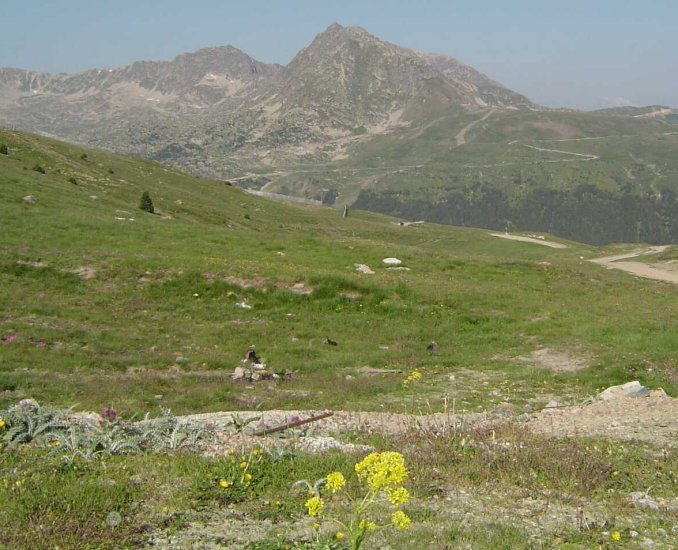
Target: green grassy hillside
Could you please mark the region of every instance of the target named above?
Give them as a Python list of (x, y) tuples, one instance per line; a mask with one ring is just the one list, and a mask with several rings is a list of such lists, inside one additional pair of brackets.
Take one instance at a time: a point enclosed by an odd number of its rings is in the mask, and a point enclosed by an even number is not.
[[(404, 410), (401, 377), (365, 377), (360, 367), (424, 368), (427, 381), (416, 390), (437, 409), (448, 389), (455, 392), (464, 408), (484, 407), (495, 400), (478, 384), (514, 384), (520, 407), (556, 394), (586, 396), (600, 387), (635, 376), (675, 394), (676, 296), (673, 287), (603, 270), (582, 260), (606, 252), (578, 244), (559, 250), (497, 239), (482, 231), (429, 224), (401, 227), (388, 218), (352, 210), (344, 220), (338, 211), (265, 201), (220, 182), (195, 179), (151, 162), (89, 150), (26, 134), (1, 132), (0, 141), (8, 146), (8, 155), (0, 155), (0, 219), (3, 243), (0, 258), (0, 406), (28, 396), (56, 404), (98, 409), (106, 405), (135, 412), (166, 406), (177, 412), (221, 410), (231, 408), (304, 406)], [(292, 381), (247, 390), (227, 377), (252, 343), (274, 371), (295, 371)], [(541, 346), (583, 358), (588, 368), (574, 373), (555, 373), (517, 361)], [(157, 210), (153, 215), (138, 209), (141, 192), (148, 190)], [(380, 260), (393, 255), (401, 259), (409, 270), (387, 270)], [(369, 264), (375, 275), (357, 274), (353, 264)], [(430, 339), (440, 343), (437, 355), (425, 352)], [(339, 342), (337, 347), (322, 344), (326, 336)], [(34, 195), (35, 205), (21, 198)]]
[[(183, 427), (169, 423), (143, 432), (128, 419), (170, 408), (175, 413), (281, 408), (369, 410), (402, 412), (502, 410), (516, 413), (539, 410), (552, 398), (578, 404), (604, 387), (634, 379), (677, 396), (676, 360), (678, 295), (673, 286), (606, 270), (585, 260), (631, 248), (625, 245), (600, 249), (571, 242), (561, 249), (499, 239), (485, 231), (430, 224), (403, 226), (388, 217), (352, 210), (346, 219), (337, 210), (269, 202), (220, 182), (195, 179), (152, 162), (89, 150), (27, 134), (0, 132), (0, 213), (0, 549), (219, 548), (341, 550), (357, 532), (305, 513), (306, 492), (291, 487), (298, 479), (317, 480), (335, 469), (347, 477), (346, 493), (365, 494), (353, 468), (360, 458), (349, 452), (291, 453), (275, 445), (298, 440), (243, 439), (231, 423), (210, 458), (195, 449)], [(548, 548), (635, 547), (647, 537), (673, 545), (676, 452), (644, 444), (585, 438), (560, 439), (526, 433), (518, 423), (467, 429), (416, 429), (396, 437), (354, 431), (334, 435), (383, 450), (402, 452), (408, 468), (410, 499), (403, 508), (413, 522), (405, 532), (390, 527), (387, 499), (375, 497), (364, 516), (385, 527), (369, 533), (363, 548)], [(252, 343), (273, 371), (293, 371), (292, 379), (246, 384), (229, 376)], [(112, 406), (123, 419), (63, 426), (49, 406), (99, 411)], [(351, 510), (345, 491), (333, 497), (323, 488), (327, 516), (347, 521)], [(657, 510), (629, 507), (629, 493), (649, 490), (662, 503)], [(398, 256), (409, 270), (388, 270), (381, 259)], [(138, 209), (144, 190), (153, 199), (155, 214)], [(397, 369), (397, 374), (366, 374), (362, 367)], [(550, 370), (540, 358), (557, 359), (563, 370)], [(356, 273), (355, 264), (369, 264), (375, 274)], [(432, 339), (439, 343), (436, 354), (425, 349)], [(31, 397), (45, 406), (18, 404)], [(668, 248), (660, 257), (670, 260), (677, 252)]]
[[(502, 229), (507, 225), (523, 231), (545, 231), (570, 239), (595, 244), (618, 242), (678, 243), (676, 195), (678, 127), (664, 119), (557, 111), (518, 111), (444, 115), (349, 146), (344, 159), (314, 167), (312, 163), (284, 168), (270, 175), (267, 189), (319, 198), (330, 192), (338, 195), (338, 203), (411, 219), (420, 219), (456, 225)], [(463, 142), (457, 138), (466, 126)]]

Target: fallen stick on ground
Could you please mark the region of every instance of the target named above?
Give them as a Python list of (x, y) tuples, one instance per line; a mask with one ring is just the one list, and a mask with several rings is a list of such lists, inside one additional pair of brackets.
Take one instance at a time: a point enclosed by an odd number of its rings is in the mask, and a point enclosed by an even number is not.
[(258, 431), (253, 434), (255, 436), (261, 436), (286, 430), (287, 429), (310, 423), (326, 418), (333, 416), (334, 412), (326, 412), (309, 418), (286, 423), (279, 426)]

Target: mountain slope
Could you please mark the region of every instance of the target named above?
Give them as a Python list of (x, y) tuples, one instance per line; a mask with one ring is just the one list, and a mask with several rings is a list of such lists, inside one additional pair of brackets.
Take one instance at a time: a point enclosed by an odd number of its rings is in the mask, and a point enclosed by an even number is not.
[[(677, 190), (676, 111), (660, 106), (606, 110), (590, 113), (542, 108), (453, 58), (406, 49), (379, 39), (360, 28), (333, 24), (320, 34), (285, 67), (260, 63), (234, 47), (207, 48), (166, 62), (139, 62), (119, 69), (93, 70), (73, 75), (48, 75), (13, 69), (0, 69), (0, 122), (98, 147), (151, 158), (197, 174), (231, 180), (239, 186), (372, 209), (395, 215), (463, 225), (547, 231), (585, 242), (635, 241), (672, 242), (678, 238), (678, 222), (670, 213)], [(597, 196), (582, 224), (588, 194), (581, 187), (591, 186)], [(478, 199), (479, 186), (487, 190), (488, 201)], [(562, 210), (562, 201), (576, 206)]]
[(210, 48), (179, 56), (170, 62), (138, 62), (120, 69), (92, 70), (73, 75), (50, 75), (12, 69), (0, 69), (0, 119), (1, 123), (101, 147), (150, 156), (212, 175), (223, 175), (224, 169), (215, 168), (234, 157), (268, 157), (272, 148), (280, 148), (272, 154), (275, 159), (297, 158), (324, 149), (341, 147), (341, 140), (364, 132), (378, 134), (452, 108), (462, 111), (490, 106), (512, 108), (533, 106), (525, 97), (505, 89), (469, 67), (451, 58), (420, 53), (383, 42), (360, 28), (333, 24), (284, 67), (260, 63), (233, 47)]

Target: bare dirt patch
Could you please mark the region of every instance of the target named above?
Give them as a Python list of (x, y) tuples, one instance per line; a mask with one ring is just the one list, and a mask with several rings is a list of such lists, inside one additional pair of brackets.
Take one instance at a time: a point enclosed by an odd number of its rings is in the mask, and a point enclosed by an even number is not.
[(583, 357), (576, 356), (564, 351), (555, 351), (545, 346), (533, 351), (529, 356), (522, 356), (517, 358), (519, 361), (538, 368), (546, 369), (557, 372), (572, 372), (586, 368), (590, 365), (590, 361)]
[(511, 235), (507, 233), (490, 233), (490, 235), (510, 240), (512, 240), (533, 243), (538, 244), (552, 248), (562, 249), (563, 248), (567, 248), (567, 245), (560, 243), (545, 240), (538, 238), (532, 237), (528, 237), (516, 235)]
[(68, 272), (75, 274), (79, 276), (83, 279), (88, 280), (94, 278), (96, 275), (96, 271), (97, 271), (95, 267), (91, 265), (84, 265), (75, 268), (64, 270)]
[(669, 447), (678, 447), (678, 399), (669, 398), (661, 391), (653, 391), (646, 397), (620, 398), (609, 401), (595, 401), (590, 404), (570, 407), (545, 409), (532, 417), (525, 425), (530, 432), (560, 437), (595, 436), (624, 440), (637, 440)]

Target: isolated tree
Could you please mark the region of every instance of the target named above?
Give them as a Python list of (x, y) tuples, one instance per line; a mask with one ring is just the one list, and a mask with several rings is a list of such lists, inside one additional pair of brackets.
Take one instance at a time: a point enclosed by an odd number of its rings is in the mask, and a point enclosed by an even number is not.
[(154, 206), (151, 198), (148, 192), (144, 191), (142, 194), (140, 201), (139, 208), (144, 211), (151, 213), (154, 213)]

